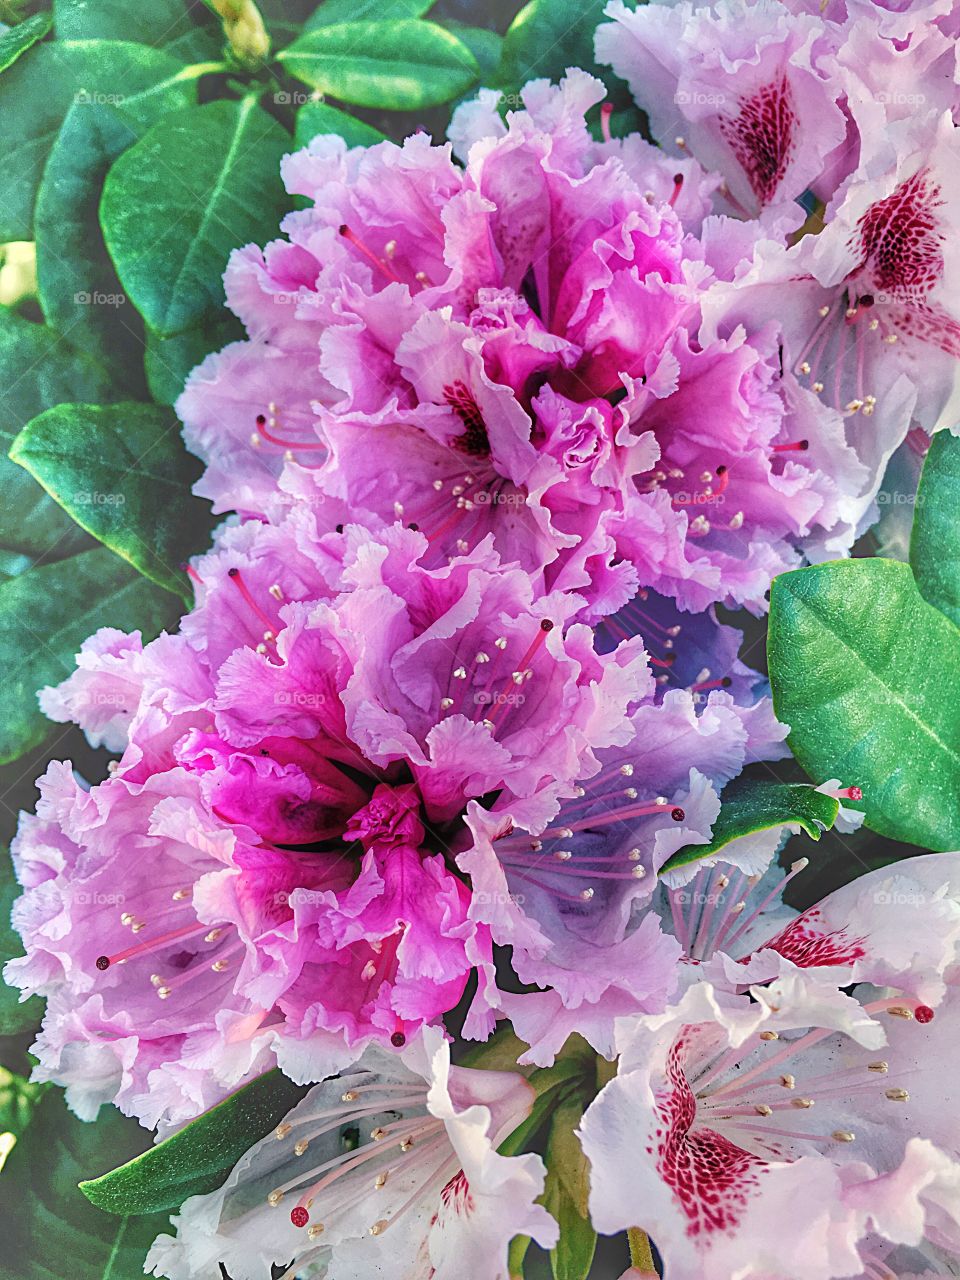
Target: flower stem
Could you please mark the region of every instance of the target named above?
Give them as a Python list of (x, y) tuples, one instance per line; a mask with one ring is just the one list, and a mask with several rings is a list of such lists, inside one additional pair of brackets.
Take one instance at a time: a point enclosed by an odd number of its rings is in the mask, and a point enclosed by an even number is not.
[(649, 1240), (647, 1235), (642, 1229), (634, 1227), (629, 1229), (627, 1233), (632, 1266), (643, 1274), (648, 1274), (656, 1277), (657, 1273)]

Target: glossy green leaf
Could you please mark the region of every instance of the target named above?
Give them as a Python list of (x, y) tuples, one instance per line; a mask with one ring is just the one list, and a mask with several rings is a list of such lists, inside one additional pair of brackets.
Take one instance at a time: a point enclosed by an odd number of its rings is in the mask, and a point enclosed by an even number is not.
[(927, 601), (960, 626), (960, 439), (943, 430), (933, 437), (924, 464), (917, 495), (910, 547), (910, 561), (919, 590)]
[(53, 0), (54, 16), (57, 37), (61, 40), (78, 39), (128, 40), (154, 46), (165, 45), (192, 29), (193, 25), (183, 0), (141, 0), (136, 5), (127, 0)]
[(207, 548), (212, 521), (208, 504), (192, 496), (191, 488), (202, 472), (200, 461), (186, 451), (181, 438), (179, 421), (169, 408), (148, 404), (126, 403), (111, 405), (60, 405), (38, 416), (19, 435), (11, 449), (11, 459), (26, 468), (79, 525), (154, 582), (189, 601), (192, 595), (181, 565), (190, 555)]
[(855, 559), (817, 565), (780, 576), (773, 583), (768, 644), (769, 669), (777, 717), (791, 727), (789, 742), (799, 763), (817, 781), (835, 777), (862, 788), (867, 825), (884, 835), (932, 849), (951, 850), (960, 847), (960, 629), (921, 596), (908, 565), (883, 559)]
[(584, 1103), (582, 1098), (572, 1094), (560, 1103), (553, 1115), (544, 1159), (547, 1171), (542, 1202), (560, 1225), (560, 1235), (556, 1246), (551, 1251), (551, 1261), (554, 1280), (585, 1280), (591, 1268), (598, 1235), (590, 1223), (588, 1206), (589, 1188), (589, 1165), (574, 1131), (581, 1121)]
[(307, 1087), (298, 1086), (275, 1069), (251, 1082), (171, 1137), (131, 1161), (98, 1178), (80, 1183), (84, 1195), (95, 1205), (113, 1214), (146, 1213), (179, 1207), (188, 1196), (207, 1193), (219, 1187), (242, 1155), (276, 1126), (307, 1092)]
[(708, 844), (687, 846), (673, 854), (662, 867), (666, 871), (713, 856), (732, 843), (764, 832), (790, 828), (805, 831), (813, 840), (819, 840), (823, 831), (832, 827), (839, 809), (838, 801), (806, 785), (741, 779), (731, 783), (722, 793), (721, 811), (713, 826), (712, 838)]
[[(9, 851), (0, 847), (0, 970), (8, 959), (22, 956), (24, 951), (20, 937), (11, 922), (11, 907), (22, 891), (15, 877)], [(20, 1034), (38, 1027), (43, 1012), (44, 1002), (36, 996), (21, 1003), (19, 989), (10, 987), (0, 978), (0, 1036)], [(0, 1121), (0, 1133), (4, 1129)]]
[(276, 227), (288, 203), (279, 178), (280, 159), (292, 147), (288, 134), (249, 97), (239, 102), (222, 100), (176, 112), (152, 127), (137, 144), (125, 151), (108, 173), (101, 203), (101, 218), (107, 245), (124, 289), (151, 328), (167, 337), (195, 326), (224, 305), (222, 277), (231, 250), (251, 241), (263, 241), (276, 234)]
[(609, 68), (600, 66), (594, 61), (593, 44), (596, 27), (602, 21), (606, 0), (531, 0), (519, 12), (506, 33), (498, 81), (501, 86), (517, 91), (529, 80), (537, 78), (562, 79), (568, 67), (581, 67), (605, 82), (614, 105), (625, 106), (631, 101), (626, 86), (613, 75)]
[(297, 114), (295, 129), (295, 146), (300, 147), (306, 146), (316, 135), (332, 133), (341, 136), (350, 147), (375, 145), (384, 140), (385, 135), (373, 127), (338, 109), (321, 102), (308, 102), (301, 107)]
[(4, 713), (0, 723), (0, 763), (10, 761), (41, 742), (52, 727), (39, 710), (36, 694), (41, 687), (63, 681), (75, 668), (74, 656), (84, 640), (101, 626), (143, 631), (145, 640), (175, 622), (180, 610), (174, 597), (143, 578), (135, 569), (105, 548), (93, 548), (62, 562), (41, 565), (0, 584), (0, 668), (4, 673)]
[(73, 105), (115, 104), (142, 89), (144, 65), (152, 66), (161, 55), (147, 46), (128, 42), (84, 39), (44, 42), (31, 49), (0, 76), (0, 116), (4, 130), (4, 180), (0, 195), (0, 241), (33, 239), (33, 206), (46, 159), (66, 114)]
[(485, 27), (471, 26), (457, 22), (447, 22), (446, 27), (471, 50), (480, 68), (480, 78), (483, 85), (489, 87), (496, 84), (503, 50), (503, 37), (498, 33)]
[(429, 21), (402, 20), (383, 22), (347, 22), (311, 30), (277, 56), (289, 73), (316, 89), (354, 105), (399, 110), (415, 110), (448, 102), (465, 92), (479, 78), (479, 65), (470, 50), (448, 31)]
[(168, 338), (163, 338), (151, 331), (147, 330), (144, 363), (150, 393), (155, 400), (164, 404), (173, 404), (183, 389), (188, 375), (207, 355), (243, 338), (244, 334), (243, 326), (232, 313), (225, 309), (218, 314), (209, 318), (204, 324)]
[(37, 196), (35, 216), (39, 297), (48, 324), (70, 334), (73, 342), (116, 370), (118, 381), (133, 393), (143, 393), (137, 380), (143, 344), (142, 322), (124, 295), (101, 235), (98, 215), (100, 194), (109, 166), (154, 123), (170, 111), (189, 105), (196, 97), (196, 83), (187, 69), (163, 52), (145, 49), (141, 63), (130, 71), (122, 103), (78, 102), (71, 106), (51, 150)]
[(51, 27), (51, 15), (47, 12), (40, 12), (33, 15), (7, 30), (0, 32), (0, 73), (10, 66), (28, 49), (47, 34)]
[(28, 1126), (16, 1144), (0, 1177), (0, 1209), (5, 1225), (2, 1271), (14, 1280), (134, 1280), (142, 1275), (145, 1255), (156, 1235), (170, 1228), (167, 1215), (118, 1218), (92, 1206), (78, 1189), (77, 1182), (116, 1160), (127, 1158), (150, 1144), (151, 1134), (110, 1106), (102, 1108), (96, 1123), (84, 1123), (68, 1112), (60, 1090), (46, 1091)]
[(390, 21), (400, 19), (419, 19), (432, 8), (436, 0), (324, 0), (303, 25), (306, 32), (320, 27), (350, 22), (373, 21)]
[(105, 369), (49, 328), (25, 320), (0, 307), (0, 450), (0, 550), (52, 560), (60, 560), (91, 544), (89, 539), (22, 469), (11, 462), (6, 454), (14, 438), (30, 420), (52, 405), (77, 398), (92, 401), (107, 401), (115, 398), (110, 377)]

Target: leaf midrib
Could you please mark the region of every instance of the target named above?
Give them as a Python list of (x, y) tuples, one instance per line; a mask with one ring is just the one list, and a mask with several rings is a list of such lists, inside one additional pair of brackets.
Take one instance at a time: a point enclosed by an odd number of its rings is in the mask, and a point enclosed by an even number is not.
[(868, 678), (867, 683), (874, 684), (890, 695), (893, 702), (900, 709), (960, 768), (960, 755), (948, 746), (931, 727), (918, 716), (903, 698), (899, 691), (882, 679), (834, 627), (830, 618), (817, 610), (809, 600), (793, 593), (798, 604), (807, 610), (827, 632), (836, 639), (844, 650), (855, 658), (858, 665), (865, 671)]

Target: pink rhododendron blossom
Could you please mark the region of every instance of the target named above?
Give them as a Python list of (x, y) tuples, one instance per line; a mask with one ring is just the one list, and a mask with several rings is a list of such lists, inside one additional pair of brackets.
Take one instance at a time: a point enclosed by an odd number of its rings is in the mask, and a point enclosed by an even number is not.
[[(780, 391), (776, 329), (701, 339), (701, 304), (715, 278), (728, 279), (752, 242), (712, 266), (698, 237), (709, 206), (710, 180), (694, 162), (675, 165), (639, 138), (594, 143), (583, 118), (604, 92), (593, 78), (572, 70), (558, 90), (538, 81), (524, 89), (524, 107), (501, 122), (486, 98), (464, 107), (452, 126), (465, 166), (421, 137), (350, 151), (333, 138), (320, 138), (285, 162), (288, 187), (314, 203), (283, 222), (289, 240), (235, 254), (228, 276), (228, 298), (248, 324), (251, 340), (210, 358), (192, 376), (178, 404), (189, 444), (210, 463), (199, 490), (219, 505), (275, 520), (295, 494), (309, 505), (333, 497), (387, 525), (399, 520), (424, 532), (432, 565), (479, 546), (489, 534), (504, 563), (515, 561), (546, 591), (578, 592), (582, 620), (595, 621), (623, 607), (642, 586), (675, 597), (686, 610), (725, 600), (760, 609), (771, 576), (799, 563), (805, 542), (836, 524), (837, 465), (858, 468), (852, 452), (797, 454), (798, 413)], [(829, 415), (810, 412), (800, 425), (808, 436), (835, 431)], [(266, 362), (252, 350), (266, 331), (273, 333)], [(297, 285), (291, 303), (289, 273), (295, 260)]]
[(177, 1123), (274, 1059), (297, 1080), (311, 1081), (334, 1071), (372, 1039), (398, 1048), (458, 1003), (472, 974), (479, 982), (464, 1034), (489, 1035), (498, 1005), (488, 923), (474, 914), (471, 887), (453, 868), (452, 852), (465, 843), (464, 806), (492, 793), (521, 821), (542, 826), (633, 730), (630, 711), (650, 699), (654, 686), (639, 639), (600, 655), (586, 626), (568, 621), (580, 602), (559, 593), (537, 600), (528, 574), (501, 563), (489, 542), (443, 566), (424, 568), (425, 535), (395, 526), (376, 536), (353, 524), (322, 532), (315, 516), (294, 511), (280, 527), (253, 522), (224, 528), (213, 551), (191, 565), (199, 600), (180, 632), (144, 646), (113, 634), (103, 637), (104, 655), (83, 651), (79, 671), (46, 697), (98, 733), (100, 721), (87, 718), (88, 701), (122, 690), (126, 746), (107, 781), (85, 792), (62, 765), (49, 776), (37, 816), (26, 816), (13, 855), (26, 892), (16, 911), (28, 955), (10, 966), (11, 981), (75, 1008), (69, 1021), (53, 1015), (38, 1045), (44, 1078), (69, 1080), (79, 1109), (89, 1112), (106, 1096), (150, 1122)]
[[(170, 1280), (189, 1280), (224, 1265), (235, 1280), (271, 1280), (271, 1264), (296, 1262), (298, 1273), (361, 1280), (373, 1275), (398, 1280), (452, 1280), (465, 1274), (480, 1280), (498, 1280), (506, 1274), (507, 1249), (514, 1235), (530, 1235), (546, 1248), (557, 1240), (557, 1224), (536, 1200), (544, 1186), (544, 1164), (533, 1154), (504, 1158), (495, 1148), (529, 1115), (535, 1092), (519, 1074), (451, 1066), (449, 1047), (438, 1032), (428, 1031), (398, 1059), (370, 1049), (353, 1070), (312, 1090), (275, 1129), (243, 1156), (218, 1192), (190, 1198), (173, 1220), (177, 1237), (161, 1235), (148, 1255), (147, 1269)], [(340, 1139), (345, 1125), (357, 1127), (357, 1144), (344, 1152)]]
[[(680, 948), (661, 932), (654, 912), (646, 910), (659, 869), (679, 849), (707, 843), (720, 807), (720, 789), (743, 768), (750, 732), (729, 694), (715, 690), (698, 716), (692, 696), (674, 690), (658, 705), (643, 705), (633, 714), (630, 742), (601, 754), (601, 769), (594, 777), (584, 778), (548, 825), (532, 827), (519, 821), (509, 805), (498, 802), (490, 812), (473, 805), (467, 813), (475, 843), (457, 859), (474, 884), (472, 916), (488, 925), (495, 941), (512, 947), (512, 965), (520, 980), (546, 989), (541, 993), (501, 997), (502, 1007), (531, 1048), (527, 1060), (546, 1066), (575, 1029), (603, 1053), (612, 1054), (613, 1019), (630, 1011), (659, 1008), (675, 987)], [(746, 857), (749, 870), (770, 860), (783, 831), (766, 832), (762, 852), (753, 837), (731, 842), (723, 853), (733, 864)]]

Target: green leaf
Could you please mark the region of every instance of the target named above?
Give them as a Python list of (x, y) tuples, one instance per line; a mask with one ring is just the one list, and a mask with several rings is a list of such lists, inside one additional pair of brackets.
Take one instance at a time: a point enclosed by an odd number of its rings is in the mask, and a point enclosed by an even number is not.
[(480, 68), (480, 80), (486, 87), (495, 84), (502, 56), (503, 44), (503, 37), (496, 32), (483, 27), (471, 26), (452, 21), (445, 24), (447, 28), (470, 49), (477, 61)]
[(346, 22), (311, 30), (277, 56), (290, 74), (318, 90), (355, 105), (397, 110), (414, 110), (445, 103), (465, 92), (479, 77), (479, 65), (470, 50), (450, 32), (430, 22), (411, 20), (380, 22)]
[(143, 386), (130, 378), (131, 372), (139, 369), (143, 345), (142, 324), (135, 310), (127, 302), (100, 233), (98, 210), (101, 188), (112, 162), (156, 121), (172, 110), (189, 105), (196, 98), (196, 85), (187, 69), (163, 52), (144, 48), (141, 63), (128, 74), (124, 98), (121, 103), (79, 102), (72, 104), (49, 155), (38, 192), (35, 213), (39, 297), (48, 324), (70, 333), (74, 342), (116, 370), (118, 382), (136, 393)]
[(881, 559), (855, 559), (822, 564), (782, 575), (773, 582), (768, 643), (769, 667), (776, 715), (791, 727), (789, 743), (802, 767), (815, 779), (837, 777), (862, 788), (867, 825), (882, 835), (941, 851), (960, 848), (960, 630), (920, 595), (908, 565)]
[(36, 567), (0, 585), (0, 666), (4, 673), (4, 712), (0, 725), (0, 764), (14, 759), (42, 741), (51, 727), (38, 708), (36, 692), (46, 685), (59, 683), (75, 669), (74, 657), (83, 640), (103, 625), (125, 630), (140, 629), (147, 640), (175, 621), (180, 610), (172, 597), (140, 576), (131, 566), (104, 548), (95, 548), (60, 562)]
[(249, 97), (239, 102), (222, 100), (177, 112), (155, 125), (117, 160), (107, 176), (100, 207), (106, 242), (124, 288), (150, 327), (166, 338), (197, 325), (224, 306), (222, 276), (231, 250), (251, 241), (263, 241), (274, 233), (288, 202), (279, 179), (280, 159), (292, 147), (288, 134)]
[(148, 329), (146, 335), (146, 347), (144, 355), (145, 370), (150, 393), (157, 402), (173, 405), (183, 389), (188, 374), (210, 353), (244, 337), (244, 330), (238, 319), (225, 309), (218, 314), (209, 318), (202, 326), (186, 330), (170, 338), (162, 338)]
[(38, 416), (17, 436), (9, 456), (27, 469), (79, 525), (154, 582), (190, 602), (192, 593), (181, 565), (192, 554), (207, 547), (212, 523), (208, 504), (192, 496), (191, 487), (203, 471), (200, 462), (183, 447), (178, 419), (169, 408), (148, 404), (127, 403), (112, 405), (60, 405)]
[(960, 439), (944, 430), (933, 436), (924, 464), (917, 493), (910, 547), (910, 561), (921, 596), (960, 626)]
[(77, 398), (96, 402), (114, 399), (110, 377), (100, 365), (76, 349), (71, 342), (43, 325), (31, 323), (0, 307), (0, 441), (0, 491), (3, 495), (0, 519), (0, 548), (5, 551), (58, 561), (90, 545), (88, 538), (24, 471), (9, 460), (6, 454), (14, 438), (30, 420), (52, 405)]
[(128, 40), (154, 46), (165, 45), (194, 28), (182, 0), (142, 0), (137, 4), (131, 4), (129, 0), (53, 0), (56, 33), (59, 40), (82, 39)]
[(93, 1204), (113, 1214), (147, 1213), (178, 1207), (191, 1195), (206, 1193), (218, 1188), (243, 1154), (273, 1128), (306, 1094), (307, 1088), (296, 1084), (274, 1069), (245, 1086), (162, 1143), (101, 1177), (79, 1184), (83, 1193)]
[(0, 241), (33, 239), (33, 209), (46, 158), (69, 108), (77, 102), (84, 105), (121, 102), (128, 94), (137, 94), (142, 87), (144, 65), (154, 65), (160, 54), (146, 46), (117, 40), (58, 40), (37, 45), (0, 76), (0, 118), (5, 126), (4, 185), (0, 202)]
[(11, 28), (0, 33), (0, 73), (10, 66), (29, 48), (44, 37), (50, 30), (52, 21), (50, 13), (42, 12), (33, 15)]
[(505, 35), (498, 84), (517, 91), (529, 80), (537, 78), (562, 79), (568, 67), (581, 67), (607, 84), (610, 99), (616, 106), (627, 106), (631, 100), (626, 86), (613, 75), (609, 68), (598, 66), (593, 57), (593, 43), (596, 27), (602, 21), (606, 0), (530, 0), (514, 19)]
[(59, 1280), (67, 1274), (71, 1280), (133, 1280), (142, 1275), (144, 1257), (154, 1238), (170, 1226), (166, 1215), (120, 1218), (102, 1212), (87, 1201), (77, 1187), (78, 1181), (109, 1162), (136, 1154), (150, 1143), (150, 1133), (112, 1107), (103, 1107), (96, 1124), (83, 1123), (68, 1112), (60, 1091), (46, 1091), (25, 1133), (19, 1139), (0, 1178), (0, 1209), (5, 1223), (4, 1270), (17, 1280)]
[(304, 147), (317, 135), (332, 133), (341, 136), (350, 147), (375, 145), (384, 140), (385, 135), (375, 128), (342, 111), (321, 102), (308, 102), (301, 107), (297, 114), (295, 128), (295, 146)]
[(557, 1246), (550, 1252), (554, 1280), (585, 1280), (591, 1268), (598, 1235), (590, 1223), (588, 1207), (589, 1185), (589, 1165), (574, 1131), (582, 1118), (583, 1100), (573, 1094), (561, 1102), (554, 1112), (545, 1154), (546, 1182), (542, 1199), (545, 1206), (560, 1224), (560, 1234)]
[(722, 794), (721, 812), (713, 826), (712, 839), (708, 844), (687, 846), (671, 856), (660, 870), (665, 871), (713, 856), (734, 841), (779, 828), (802, 828), (813, 840), (819, 840), (823, 831), (832, 827), (839, 810), (839, 802), (807, 785), (740, 779), (729, 784)]
[[(11, 922), (11, 909), (14, 902), (21, 894), (21, 888), (16, 880), (9, 851), (0, 848), (0, 967), (12, 958), (22, 956), (24, 951), (20, 937)], [(0, 1036), (22, 1034), (38, 1027), (43, 1012), (44, 1002), (35, 996), (21, 1003), (19, 989), (10, 987), (0, 977)]]
[(321, 27), (345, 23), (372, 21), (388, 21), (420, 18), (432, 8), (436, 0), (325, 0), (308, 19), (304, 26), (304, 31), (311, 31)]

